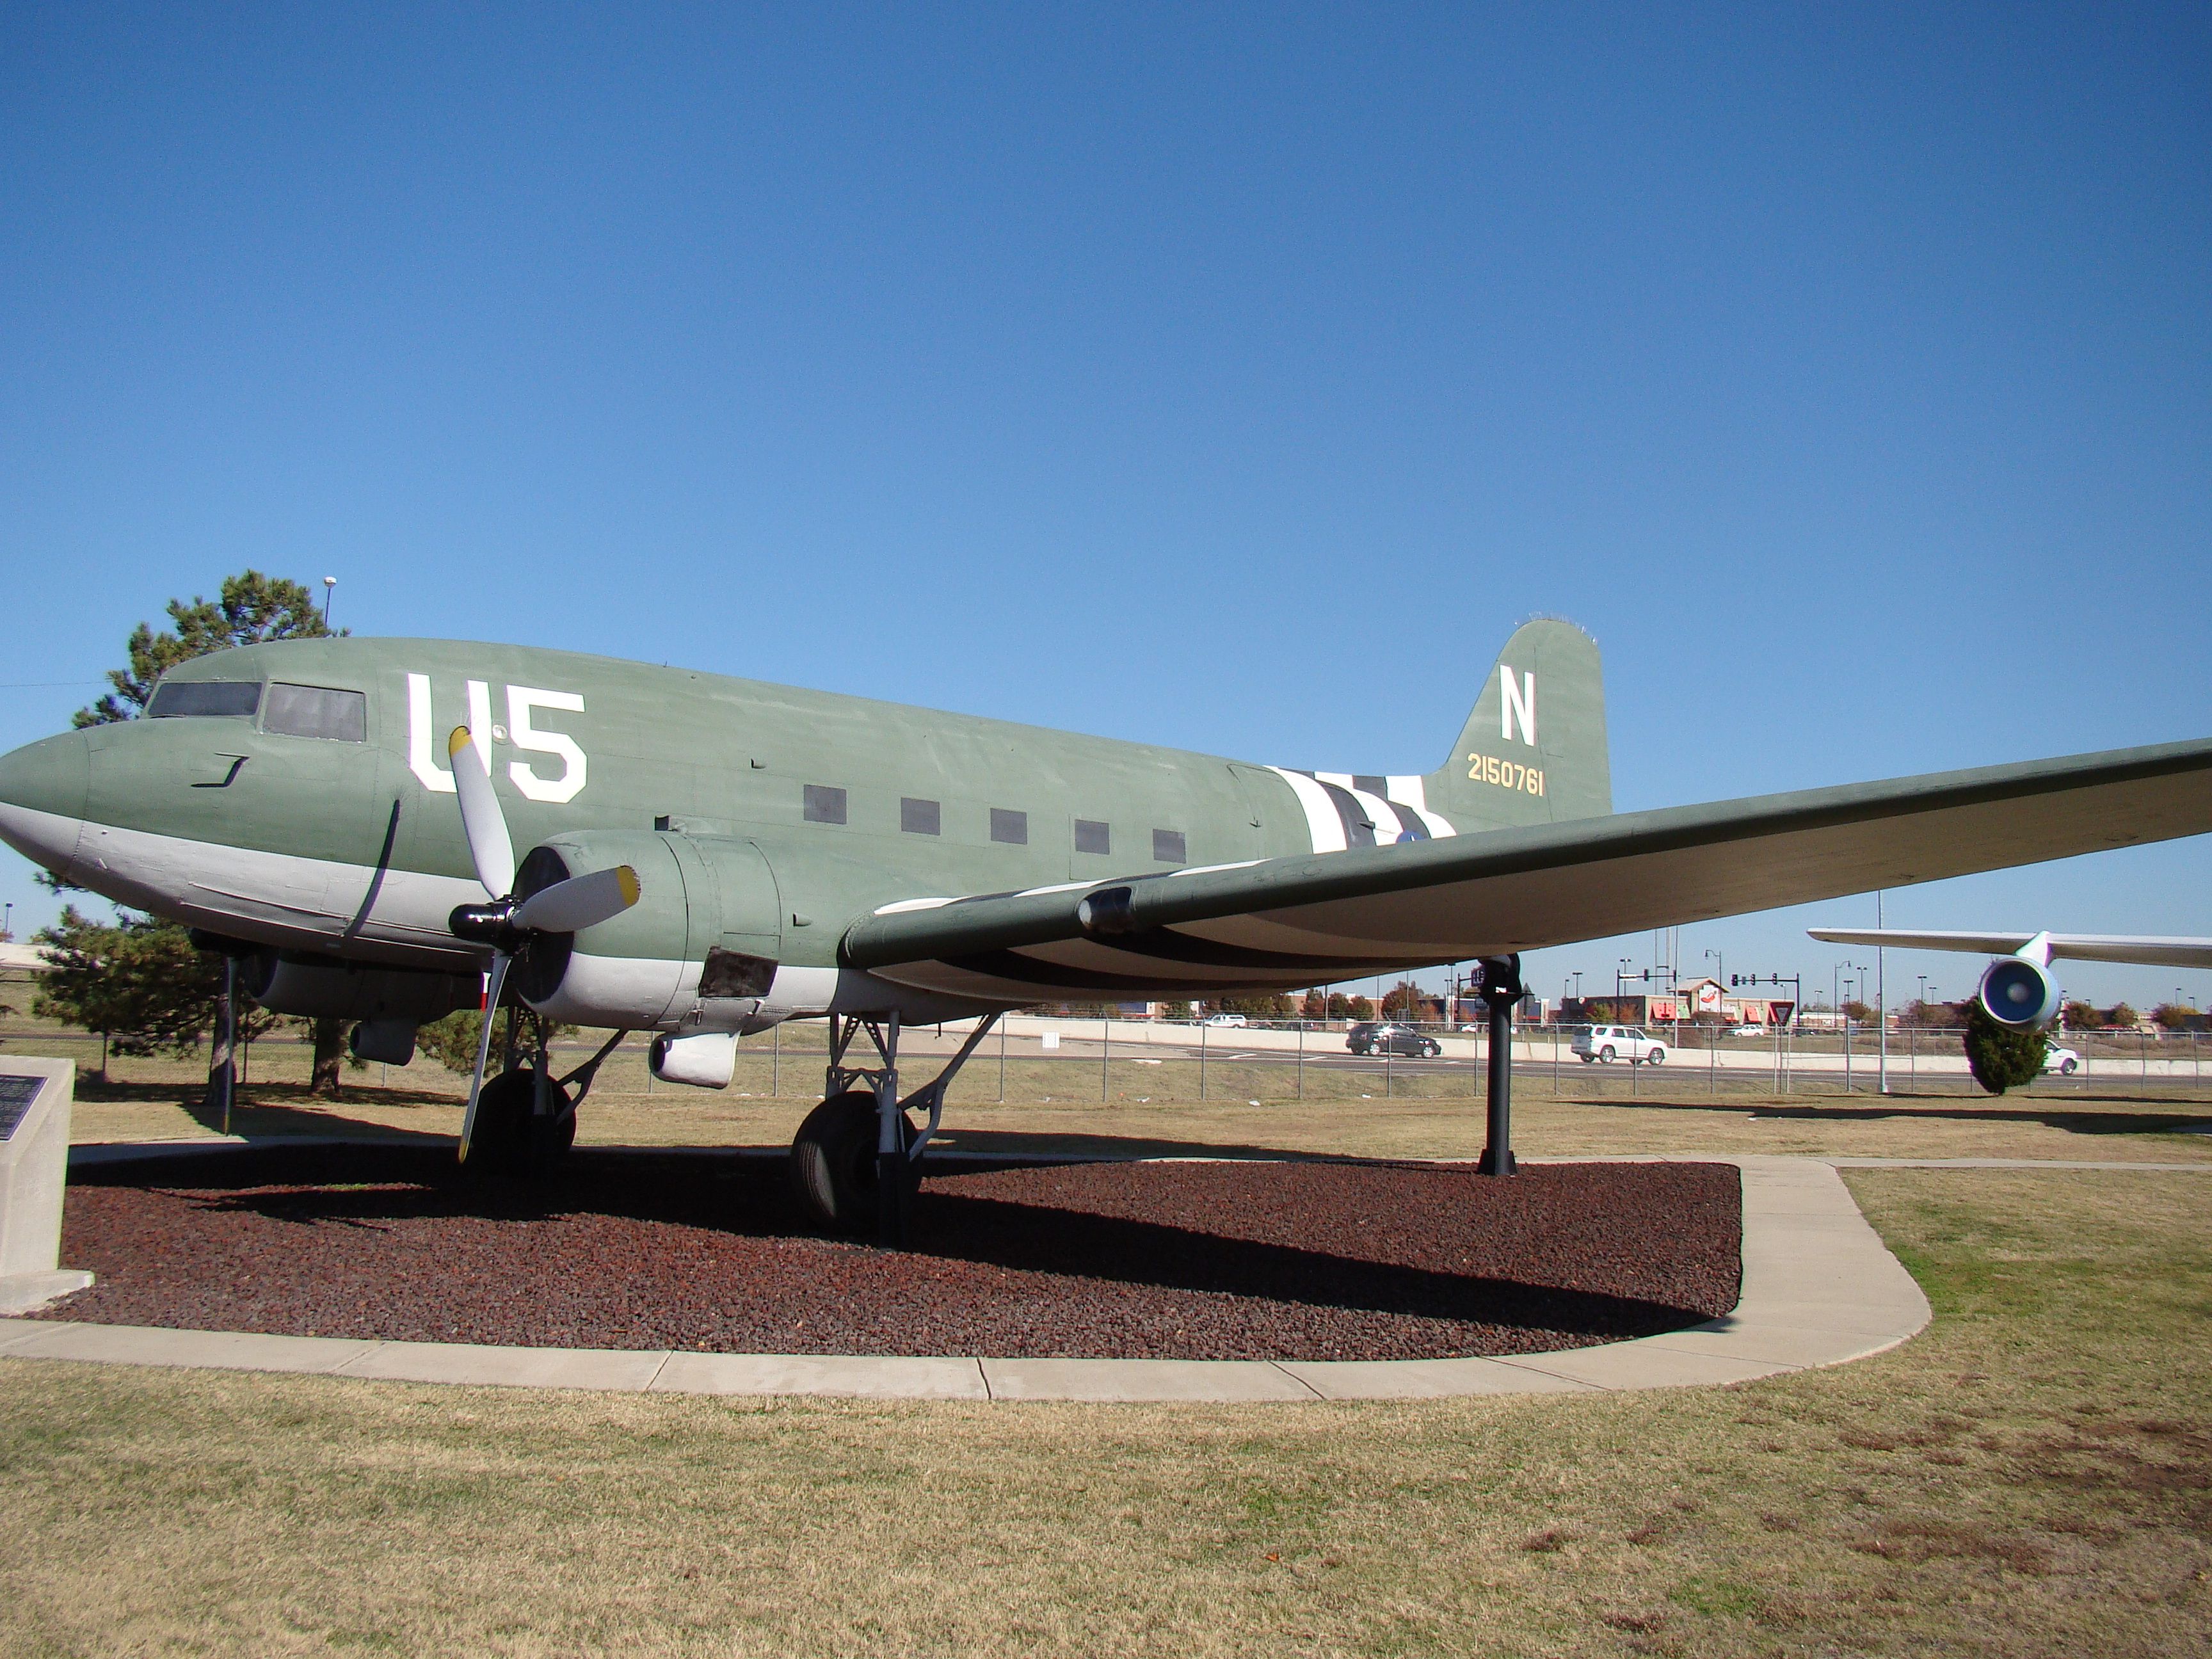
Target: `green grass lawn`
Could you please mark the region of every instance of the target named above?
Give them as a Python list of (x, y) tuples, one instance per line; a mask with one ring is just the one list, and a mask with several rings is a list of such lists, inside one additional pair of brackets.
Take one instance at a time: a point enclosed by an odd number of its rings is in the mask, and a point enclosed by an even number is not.
[(1901, 1350), (1836, 1370), (1723, 1389), (1622, 1395), (1253, 1407), (848, 1403), (563, 1395), (8, 1362), (0, 1372), (0, 1648), (12, 1654), (118, 1652), (702, 1653), (2184, 1654), (2212, 1649), (2211, 1183), (2201, 1174), (1880, 1170), (1850, 1177), (1863, 1206), (1930, 1292), (1936, 1322)]

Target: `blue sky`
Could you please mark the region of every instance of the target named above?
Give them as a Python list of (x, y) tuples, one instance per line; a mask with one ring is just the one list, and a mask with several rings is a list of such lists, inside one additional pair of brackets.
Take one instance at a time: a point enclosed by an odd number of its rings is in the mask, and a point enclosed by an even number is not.
[[(1644, 807), (2204, 734), (2212, 727), (2203, 595), (2212, 495), (2212, 14), (2201, 7), (1508, 8), (88, 8), (16, 4), (0, 12), (0, 543), (11, 621), (0, 744), (62, 726), (138, 620), (248, 564), (337, 586), (334, 618), (360, 632), (513, 638), (1328, 769), (1409, 772), (1437, 766), (1510, 629), (1532, 612), (1575, 617), (1605, 650), (1618, 805)], [(1894, 894), (1892, 924), (2212, 933), (2212, 846), (2198, 840)], [(1684, 963), (1831, 975), (1805, 925), (1870, 922), (1871, 897), (1688, 929)], [(2074, 968), (2068, 985), (2101, 1000), (2212, 995), (2212, 975)], [(1607, 975), (1643, 937), (1540, 954), (1533, 982)], [(1971, 960), (1891, 955), (1890, 987), (1967, 988)], [(52, 910), (13, 854), (0, 855), (19, 930)]]

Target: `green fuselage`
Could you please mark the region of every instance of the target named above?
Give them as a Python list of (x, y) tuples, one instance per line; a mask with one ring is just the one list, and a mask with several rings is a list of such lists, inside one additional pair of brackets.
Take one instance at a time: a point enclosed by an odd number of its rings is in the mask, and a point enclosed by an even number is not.
[[(453, 906), (483, 901), (448, 770), (447, 733), (462, 726), (489, 739), (489, 768), (517, 854), (551, 842), (566, 866), (635, 864), (647, 894), (633, 912), (575, 936), (579, 952), (602, 962), (701, 961), (718, 945), (818, 975), (835, 974), (846, 927), (887, 905), (1132, 877), (1534, 823), (1606, 810), (1601, 697), (1587, 639), (1560, 624), (1533, 623), (1516, 635), (1453, 759), (1439, 774), (1389, 778), (1290, 773), (1209, 756), (685, 671), (528, 647), (422, 640), (318, 640), (264, 644), (192, 660), (165, 678), (145, 718), (53, 738), (0, 759), (0, 833), (35, 860), (96, 891), (237, 939), (391, 967), (454, 967), (483, 959), (447, 927)], [(1513, 699), (1533, 699), (1535, 670), (1547, 664), (1547, 743)], [(825, 1000), (818, 989), (787, 999), (788, 1013)]]

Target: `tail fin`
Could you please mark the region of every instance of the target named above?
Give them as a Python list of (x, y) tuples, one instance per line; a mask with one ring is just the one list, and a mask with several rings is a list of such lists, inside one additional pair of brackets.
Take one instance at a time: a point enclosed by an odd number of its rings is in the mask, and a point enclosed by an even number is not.
[(1447, 763), (1423, 781), (1427, 806), (1461, 831), (1521, 826), (1610, 814), (1613, 810), (1601, 658), (1595, 641), (1573, 623), (1545, 618), (1522, 624), (1504, 646)]

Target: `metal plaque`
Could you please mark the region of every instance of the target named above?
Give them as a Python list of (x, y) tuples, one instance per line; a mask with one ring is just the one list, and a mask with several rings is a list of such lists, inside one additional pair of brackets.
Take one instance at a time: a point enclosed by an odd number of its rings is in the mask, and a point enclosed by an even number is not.
[(39, 1076), (0, 1075), (0, 1141), (9, 1140), (34, 1102), (46, 1079)]

